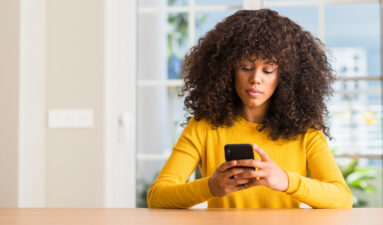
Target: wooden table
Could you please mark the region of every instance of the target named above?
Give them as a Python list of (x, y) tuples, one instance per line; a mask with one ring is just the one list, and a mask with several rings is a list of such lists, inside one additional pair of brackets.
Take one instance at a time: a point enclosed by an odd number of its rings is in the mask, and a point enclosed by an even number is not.
[(272, 224), (279, 225), (286, 224), (297, 225), (301, 224), (310, 225), (322, 224), (327, 225), (379, 225), (383, 225), (383, 208), (343, 209), (191, 209), (187, 210), (167, 209), (136, 209), (132, 208), (124, 209), (53, 209), (49, 208), (29, 209), (12, 209), (0, 208), (0, 225), (69, 225), (101, 225), (112, 224), (121, 225), (132, 224), (136, 225), (147, 224), (147, 225), (160, 224), (168, 225), (175, 224), (179, 225), (186, 224), (200, 224), (229, 225), (239, 224), (243, 225), (250, 224)]

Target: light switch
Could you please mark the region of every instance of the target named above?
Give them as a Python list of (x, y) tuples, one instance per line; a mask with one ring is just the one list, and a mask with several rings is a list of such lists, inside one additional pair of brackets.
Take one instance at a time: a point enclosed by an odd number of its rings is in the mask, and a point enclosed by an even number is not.
[(93, 110), (89, 109), (78, 109), (76, 110), (49, 110), (48, 113), (48, 127), (51, 128), (88, 128), (93, 127)]

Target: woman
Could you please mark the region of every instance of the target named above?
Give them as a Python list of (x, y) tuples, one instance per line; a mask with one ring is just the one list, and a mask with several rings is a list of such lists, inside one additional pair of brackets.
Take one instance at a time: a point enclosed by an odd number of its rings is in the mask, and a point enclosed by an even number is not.
[[(188, 117), (188, 123), (157, 179), (150, 188), (148, 195), (148, 207), (175, 208), (187, 208), (207, 200), (209, 208), (233, 207), (242, 208), (299, 208), (302, 202), (314, 208), (352, 208), (352, 196), (334, 159), (324, 135), (329, 136), (329, 130), (324, 121), (327, 111), (324, 99), (330, 95), (332, 90), (330, 84), (335, 80), (325, 54), (324, 48), (320, 41), (291, 20), (269, 9), (241, 10), (230, 16), (201, 38), (186, 57), (184, 64), (185, 84), (182, 94), (188, 93), (185, 99), (185, 107), (193, 117)], [(238, 143), (251, 143), (256, 154), (256, 159), (240, 160), (225, 162), (224, 145)], [(198, 164), (204, 178), (185, 183)], [(254, 167), (258, 170), (237, 167)], [(306, 177), (308, 172), (311, 178)]]

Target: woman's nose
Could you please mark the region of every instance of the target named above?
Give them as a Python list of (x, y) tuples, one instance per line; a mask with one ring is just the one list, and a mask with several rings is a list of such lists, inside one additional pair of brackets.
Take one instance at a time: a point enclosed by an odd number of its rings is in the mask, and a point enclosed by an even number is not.
[(262, 71), (257, 69), (253, 71), (255, 72), (250, 76), (250, 83), (253, 84), (257, 84), (261, 83), (261, 81)]

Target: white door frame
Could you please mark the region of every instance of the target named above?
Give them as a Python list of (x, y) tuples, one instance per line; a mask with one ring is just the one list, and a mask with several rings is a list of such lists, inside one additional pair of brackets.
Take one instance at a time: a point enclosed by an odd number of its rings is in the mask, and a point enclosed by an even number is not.
[(106, 108), (105, 121), (106, 132), (105, 135), (105, 207), (112, 208), (127, 207), (132, 208), (136, 207), (136, 131), (137, 75), (137, 59), (136, 55), (137, 51), (137, 5), (136, 1), (117, 0), (105, 0), (105, 64), (106, 62), (105, 71), (106, 76), (105, 83)]

